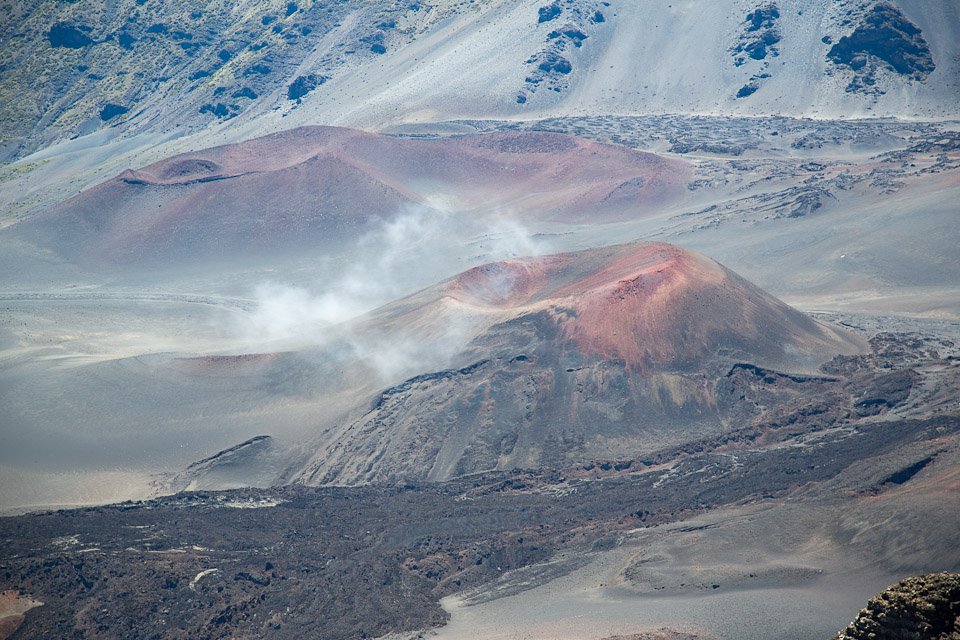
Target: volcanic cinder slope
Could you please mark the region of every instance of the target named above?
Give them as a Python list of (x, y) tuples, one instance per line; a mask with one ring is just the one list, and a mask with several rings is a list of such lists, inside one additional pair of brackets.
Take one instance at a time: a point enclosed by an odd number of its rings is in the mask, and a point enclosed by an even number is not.
[(417, 208), (440, 215), (451, 206), (462, 216), (484, 220), (514, 216), (522, 209), (524, 221), (607, 222), (645, 215), (683, 197), (690, 172), (684, 161), (553, 133), (500, 133), (433, 140), (401, 139), (341, 128), (304, 127), (236, 144), (175, 156), (137, 170), (130, 170), (3, 232), (8, 241), (22, 240), (72, 265), (107, 273), (120, 268), (127, 274), (165, 269), (209, 276), (225, 264), (245, 266), (335, 255), (383, 222)]
[(852, 337), (817, 322), (782, 303), (706, 257), (665, 243), (638, 243), (542, 257), (515, 259), (476, 267), (448, 281), (375, 312), (369, 322), (378, 327), (443, 324), (453, 315), (487, 324), (460, 358), (464, 367), (416, 376), (379, 394), (361, 416), (326, 435), (314, 459), (294, 479), (308, 483), (337, 484), (405, 479), (440, 480), (493, 469), (557, 467), (589, 459), (635, 455), (723, 430), (737, 403), (726, 381), (738, 366), (760, 366), (801, 373), (838, 354), (856, 352), (864, 346)]

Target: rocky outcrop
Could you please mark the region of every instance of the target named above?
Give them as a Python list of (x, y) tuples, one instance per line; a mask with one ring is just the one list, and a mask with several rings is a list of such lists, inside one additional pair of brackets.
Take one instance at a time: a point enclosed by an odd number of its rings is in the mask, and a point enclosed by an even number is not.
[(936, 67), (930, 50), (919, 28), (907, 19), (897, 8), (885, 3), (874, 7), (850, 35), (842, 37), (829, 51), (827, 58), (836, 65), (846, 67), (854, 72), (846, 91), (851, 92), (876, 93), (877, 71), (881, 68), (894, 72), (905, 78), (920, 81), (924, 80)]
[(527, 59), (528, 72), (523, 84), (516, 97), (517, 104), (524, 104), (540, 90), (552, 93), (563, 93), (570, 87), (568, 75), (576, 68), (570, 54), (590, 38), (590, 28), (606, 21), (601, 10), (608, 4), (594, 0), (578, 0), (563, 3), (557, 2), (538, 8), (537, 24), (552, 23), (562, 18), (565, 22), (554, 27), (547, 35), (542, 47)]
[(783, 38), (780, 26), (780, 11), (776, 3), (770, 2), (748, 13), (742, 24), (742, 30), (735, 44), (730, 50), (735, 66), (739, 67), (752, 62), (753, 66), (747, 65), (755, 71), (734, 96), (738, 99), (749, 97), (758, 91), (766, 79), (773, 77), (769, 71), (770, 59), (780, 55), (779, 44)]
[(302, 98), (322, 84), (326, 82), (328, 78), (322, 75), (310, 74), (298, 76), (288, 87), (287, 96), (288, 99), (299, 103)]
[(779, 50), (776, 45), (782, 40), (782, 34), (779, 27), (780, 11), (775, 3), (768, 3), (747, 14), (743, 27), (743, 32), (732, 52), (738, 66), (744, 63), (744, 56), (754, 60), (764, 60), (769, 56), (775, 57), (779, 55)]
[(849, 640), (893, 638), (907, 640), (960, 640), (960, 573), (937, 573), (908, 578), (876, 595), (849, 626), (835, 636), (835, 640)]

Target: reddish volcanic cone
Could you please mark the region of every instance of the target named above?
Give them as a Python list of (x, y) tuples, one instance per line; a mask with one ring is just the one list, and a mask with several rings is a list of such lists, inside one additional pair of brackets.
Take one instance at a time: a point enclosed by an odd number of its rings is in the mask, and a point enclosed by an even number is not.
[(238, 143), (175, 156), (136, 170), (129, 170), (60, 204), (9, 231), (67, 261), (91, 269), (172, 267), (180, 269), (240, 260), (246, 267), (252, 262), (333, 252), (370, 231), (370, 225), (416, 207), (442, 201), (464, 216), (522, 213), (529, 220), (609, 222), (642, 216), (684, 196), (690, 172), (687, 163), (612, 145), (607, 145), (560, 134), (536, 132), (498, 133), (443, 139), (406, 139), (332, 127), (304, 127)]
[(727, 269), (702, 255), (663, 243), (639, 243), (550, 256), (511, 260), (480, 266), (463, 273), (445, 285), (444, 294), (470, 305), (514, 311), (517, 316), (538, 313), (547, 313), (559, 329), (557, 338), (568, 349), (576, 349), (588, 357), (622, 361), (631, 369), (695, 370), (715, 356), (795, 369), (809, 368), (836, 353), (855, 349), (848, 339), (774, 298)]
[[(393, 326), (434, 327), (439, 344), (444, 326), (455, 324), (459, 313), (475, 335), (458, 368), (422, 374), (384, 391), (298, 474), (298, 479), (311, 483), (356, 483), (402, 479), (439, 480), (494, 469), (553, 467), (596, 459), (625, 459), (742, 425), (741, 387), (740, 371), (756, 372), (764, 380), (767, 371), (810, 372), (836, 354), (859, 352), (863, 344), (787, 306), (707, 257), (667, 244), (639, 243), (550, 256), (510, 260), (484, 265), (380, 310), (370, 320)], [(784, 377), (799, 385), (820, 377), (801, 375)], [(793, 392), (788, 389), (763, 389), (766, 398)]]

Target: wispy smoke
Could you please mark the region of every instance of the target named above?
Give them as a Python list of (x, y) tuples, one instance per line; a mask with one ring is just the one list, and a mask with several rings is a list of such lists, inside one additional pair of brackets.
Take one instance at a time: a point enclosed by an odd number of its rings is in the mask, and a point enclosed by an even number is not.
[[(349, 349), (386, 379), (437, 366), (454, 357), (472, 336), (473, 324), (454, 310), (440, 311), (444, 318), (428, 327), (402, 327), (378, 334), (359, 321), (364, 313), (478, 264), (517, 256), (542, 254), (550, 249), (543, 241), (534, 238), (524, 226), (504, 213), (464, 214), (444, 202), (436, 201), (427, 206), (411, 207), (389, 218), (358, 240), (352, 251), (344, 252), (346, 265), (328, 281), (309, 288), (274, 282), (263, 282), (255, 288), (256, 310), (242, 321), (240, 330), (246, 343), (274, 348), (307, 344)], [(442, 325), (442, 333), (437, 333), (436, 324)]]

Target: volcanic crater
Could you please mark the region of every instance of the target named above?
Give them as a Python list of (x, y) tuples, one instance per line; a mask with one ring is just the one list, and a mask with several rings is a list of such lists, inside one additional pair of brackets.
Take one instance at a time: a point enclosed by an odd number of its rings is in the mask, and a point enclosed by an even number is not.
[(516, 317), (546, 311), (561, 326), (559, 336), (583, 352), (609, 360), (620, 360), (633, 369), (665, 368), (698, 369), (714, 353), (725, 353), (752, 361), (762, 360), (773, 366), (807, 369), (836, 353), (851, 351), (851, 339), (787, 306), (714, 261), (674, 245), (650, 242), (630, 244), (556, 255), (508, 260), (472, 268), (441, 286), (442, 293), (468, 305), (510, 311)]

